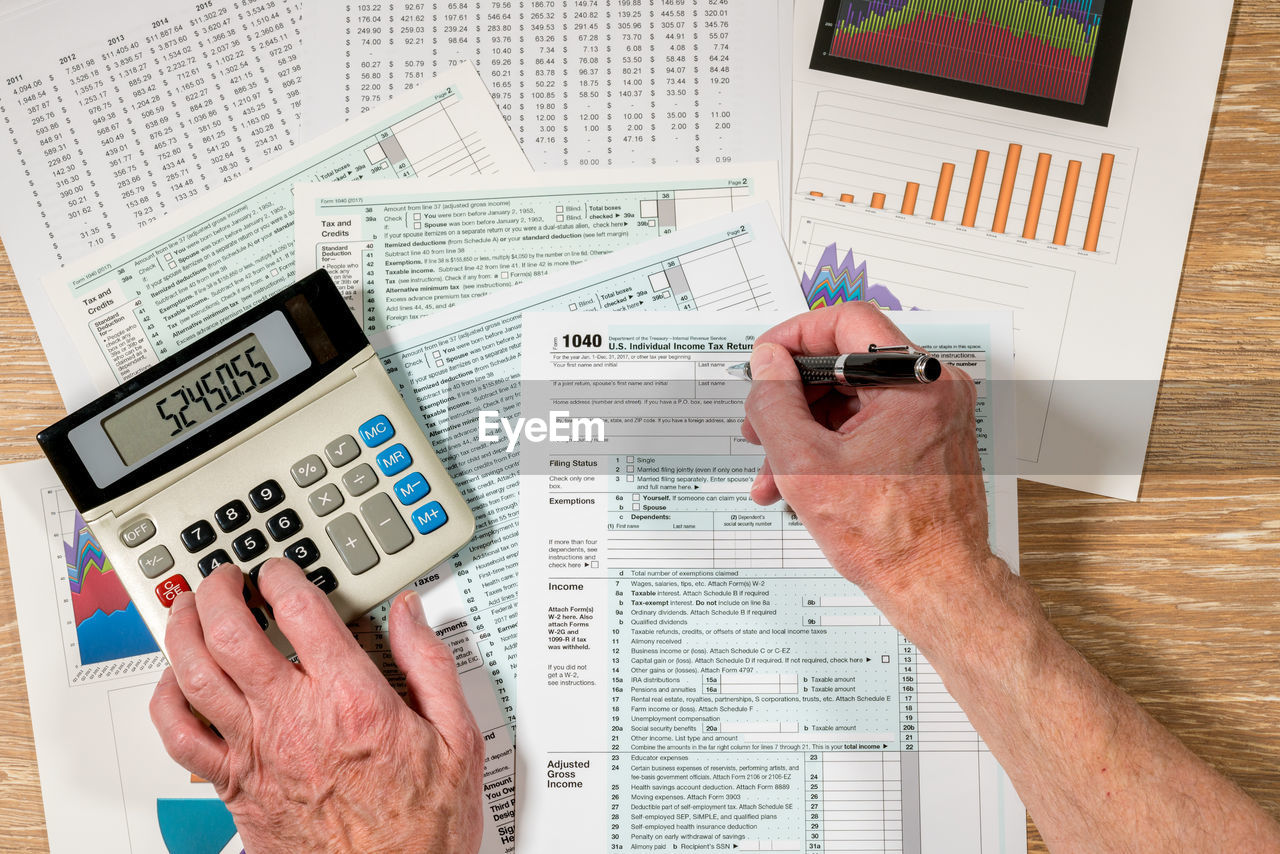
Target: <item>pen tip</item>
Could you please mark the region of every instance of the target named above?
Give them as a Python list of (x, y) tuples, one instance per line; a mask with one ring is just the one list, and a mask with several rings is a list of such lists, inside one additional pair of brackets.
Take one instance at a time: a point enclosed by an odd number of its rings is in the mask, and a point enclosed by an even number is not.
[(749, 363), (740, 363), (728, 367), (727, 370), (730, 374), (740, 379), (750, 379), (749, 367)]

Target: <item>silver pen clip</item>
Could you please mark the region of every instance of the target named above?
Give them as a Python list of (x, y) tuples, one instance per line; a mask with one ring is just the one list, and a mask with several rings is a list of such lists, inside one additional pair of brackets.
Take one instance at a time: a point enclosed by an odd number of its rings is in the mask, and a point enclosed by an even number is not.
[(925, 351), (917, 349), (909, 345), (896, 345), (882, 346), (871, 344), (868, 348), (868, 353), (903, 353), (911, 355), (928, 355)]

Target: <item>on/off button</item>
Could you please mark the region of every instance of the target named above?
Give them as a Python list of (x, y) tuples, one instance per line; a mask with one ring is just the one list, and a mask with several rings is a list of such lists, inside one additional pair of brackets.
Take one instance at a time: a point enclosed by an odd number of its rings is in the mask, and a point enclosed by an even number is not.
[(156, 528), (151, 519), (145, 517), (133, 520), (122, 528), (119, 535), (121, 542), (127, 547), (135, 547), (146, 541), (156, 534)]

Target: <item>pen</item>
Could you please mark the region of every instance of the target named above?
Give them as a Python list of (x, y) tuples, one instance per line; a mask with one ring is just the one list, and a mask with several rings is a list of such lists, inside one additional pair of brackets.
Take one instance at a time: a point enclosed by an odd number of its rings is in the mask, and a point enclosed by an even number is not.
[[(850, 387), (916, 385), (932, 383), (940, 377), (943, 365), (937, 358), (903, 347), (873, 347), (870, 352), (827, 356), (801, 356), (793, 357), (803, 383), (809, 385), (838, 385)], [(742, 363), (728, 368), (730, 373), (740, 378), (751, 380), (750, 363)]]

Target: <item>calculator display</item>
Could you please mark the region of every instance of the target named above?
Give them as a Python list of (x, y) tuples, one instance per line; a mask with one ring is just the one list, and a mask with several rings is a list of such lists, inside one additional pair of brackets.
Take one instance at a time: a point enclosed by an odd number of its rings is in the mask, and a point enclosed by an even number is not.
[(175, 377), (134, 403), (126, 406), (102, 421), (102, 427), (125, 465), (129, 466), (194, 430), (218, 413), (234, 410), (269, 387), (281, 377), (256, 335), (249, 334), (185, 372)]

